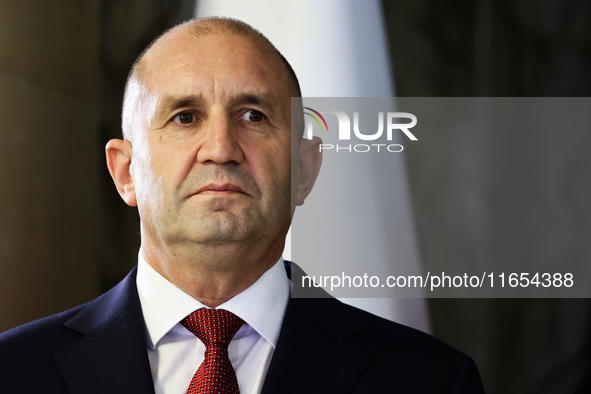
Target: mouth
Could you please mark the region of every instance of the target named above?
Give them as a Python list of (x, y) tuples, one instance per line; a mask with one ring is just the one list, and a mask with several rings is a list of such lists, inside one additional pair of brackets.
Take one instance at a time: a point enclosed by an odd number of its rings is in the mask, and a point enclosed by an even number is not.
[(227, 195), (240, 193), (247, 194), (242, 188), (236, 185), (230, 183), (220, 184), (211, 183), (204, 186), (196, 191), (195, 195), (201, 194), (202, 195)]

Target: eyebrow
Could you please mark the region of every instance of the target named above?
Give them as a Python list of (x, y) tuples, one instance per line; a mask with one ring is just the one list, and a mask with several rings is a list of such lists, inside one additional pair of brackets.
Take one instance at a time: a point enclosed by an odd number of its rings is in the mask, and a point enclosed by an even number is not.
[(229, 102), (230, 106), (234, 106), (238, 104), (254, 104), (266, 109), (270, 109), (274, 108), (274, 103), (278, 103), (278, 99), (275, 94), (269, 93), (252, 94), (250, 93), (243, 93), (231, 98)]
[(178, 97), (172, 96), (167, 96), (162, 99), (157, 111), (155, 118), (157, 119), (161, 119), (169, 114), (179, 108), (190, 106), (200, 105), (204, 103), (204, 98), (202, 94), (194, 95)]
[[(159, 121), (161, 121), (168, 117), (170, 113), (180, 108), (194, 106), (202, 106), (206, 101), (202, 93), (197, 95), (181, 96), (167, 96), (162, 99), (154, 118)], [(241, 104), (250, 104), (257, 105), (272, 112), (279, 100), (277, 96), (271, 93), (265, 92), (263, 93), (242, 93), (232, 97), (229, 101), (229, 106), (232, 107)]]

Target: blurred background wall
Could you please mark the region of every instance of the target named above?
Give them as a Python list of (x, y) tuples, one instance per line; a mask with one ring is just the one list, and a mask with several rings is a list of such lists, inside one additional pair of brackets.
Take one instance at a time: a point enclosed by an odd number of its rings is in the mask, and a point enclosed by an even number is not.
[(100, 250), (103, 246), (99, 224), (102, 213), (99, 182), (102, 156), (98, 138), (100, 69), (97, 48), (99, 40), (99, 4), (95, 1), (63, 1), (61, 8), (45, 1), (0, 1), (0, 331), (94, 298), (99, 292)]
[[(149, 42), (167, 28), (194, 15), (194, 0), (0, 1), (0, 331), (90, 300), (116, 283), (135, 263), (139, 242), (137, 213), (120, 201), (106, 169), (103, 148), (108, 139), (119, 136), (123, 84), (131, 64)], [(421, 257), (425, 264), (440, 261), (494, 259), (513, 261), (545, 257), (591, 264), (591, 157), (591, 133), (579, 136), (560, 129), (556, 135), (537, 135), (534, 130), (516, 137), (501, 133), (443, 136), (441, 148), (432, 152), (417, 145), (406, 155)], [(382, 1), (383, 17), (386, 23), (397, 96), (591, 96), (591, 3), (580, 0), (458, 0), (443, 2), (432, 0)], [(488, 393), (588, 393), (591, 386), (590, 300), (539, 299), (429, 299), (433, 334), (476, 358)]]
[[(491, 133), (481, 130), (438, 137), (441, 144), (416, 144), (408, 147), (407, 161), (422, 261), (425, 266), (448, 265), (459, 259), (494, 267), (495, 260), (520, 268), (520, 261), (566, 261), (584, 264), (591, 264), (591, 160), (591, 134), (562, 128), (553, 133), (525, 130), (519, 135), (510, 135), (501, 129)], [(483, 96), (490, 97), (591, 96), (591, 3), (587, 1), (499, 0), (459, 0), (443, 2), (420, 0), (383, 1), (388, 28), (394, 77), (398, 96)], [(591, 303), (586, 299), (430, 299), (430, 314), (434, 335), (476, 357), (488, 393), (583, 393), (590, 391), (591, 364), (590, 327)], [(589, 284), (589, 277), (579, 280), (580, 285)]]

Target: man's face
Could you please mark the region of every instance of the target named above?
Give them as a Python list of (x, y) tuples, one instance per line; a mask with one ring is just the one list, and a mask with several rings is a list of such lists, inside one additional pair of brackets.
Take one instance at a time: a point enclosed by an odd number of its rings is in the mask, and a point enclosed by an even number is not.
[(146, 124), (133, 137), (132, 147), (133, 155), (131, 168), (138, 207), (145, 235), (165, 243), (193, 243), (212, 244), (243, 242), (257, 244), (262, 240), (283, 239), (290, 223), (290, 149), (291, 145), (290, 118), (290, 94), (286, 68), (275, 54), (261, 40), (223, 33), (213, 33), (199, 38), (186, 34), (176, 34), (158, 42), (146, 55), (143, 76), (145, 93), (137, 116), (144, 117), (133, 121)]

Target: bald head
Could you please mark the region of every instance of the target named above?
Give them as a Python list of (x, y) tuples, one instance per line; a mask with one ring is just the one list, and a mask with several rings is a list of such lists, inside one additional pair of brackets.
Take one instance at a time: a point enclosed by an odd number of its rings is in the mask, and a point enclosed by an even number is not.
[(125, 88), (122, 118), (122, 126), (124, 138), (133, 141), (134, 129), (143, 127), (140, 119), (148, 120), (143, 115), (149, 114), (151, 105), (148, 95), (149, 88), (149, 79), (155, 58), (166, 56), (167, 48), (171, 43), (187, 37), (203, 38), (215, 34), (234, 35), (247, 38), (261, 51), (268, 54), (269, 58), (279, 59), (285, 70), (285, 83), (292, 97), (302, 97), (297, 77), (290, 64), (268, 39), (257, 30), (245, 23), (234, 19), (213, 17), (188, 21), (165, 32), (151, 43), (138, 58), (132, 67), (127, 80)]
[(313, 186), (321, 164), (320, 139), (302, 140), (303, 127), (292, 124), (292, 113), (297, 113), (303, 126), (303, 111), (292, 107), (291, 97), (300, 95), (296, 77), (288, 63), (264, 37), (244, 23), (225, 19), (209, 19), (186, 23), (165, 33), (145, 51), (134, 66), (126, 86), (123, 114), (123, 128), (126, 140), (112, 139), (106, 146), (107, 164), (119, 192), (127, 204), (138, 207), (143, 252), (147, 262), (173, 284), (210, 307), (215, 307), (249, 287), (280, 259), (295, 206), (301, 205)]

